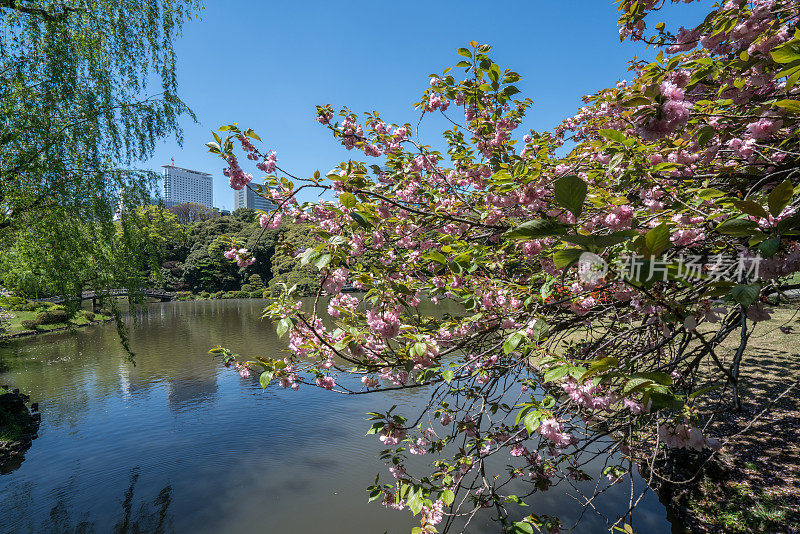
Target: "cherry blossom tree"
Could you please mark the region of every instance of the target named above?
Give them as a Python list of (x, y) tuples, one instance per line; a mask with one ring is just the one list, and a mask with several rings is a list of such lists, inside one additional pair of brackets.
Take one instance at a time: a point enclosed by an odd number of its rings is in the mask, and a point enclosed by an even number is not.
[[(647, 26), (666, 1), (620, 1), (620, 36), (661, 48), (655, 62), (632, 62), (633, 79), (584, 98), (585, 106), (553, 131), (517, 132), (532, 101), (518, 99), (520, 75), (493, 62), (488, 44), (459, 48), (460, 62), (431, 78), (418, 103), (415, 124), (396, 124), (378, 115), (318, 106), (317, 119), (337, 141), (358, 155), (326, 174), (300, 178), (278, 166), (275, 152), (258, 150), (259, 135), (236, 124), (222, 127), (208, 149), (225, 160), (232, 188), (251, 187), (252, 176), (240, 167), (238, 152), (268, 175), (268, 190), (255, 189), (279, 207), (259, 217), (263, 228), (275, 227), (282, 217), (315, 225), (319, 244), (302, 252), (302, 261), (319, 269), (320, 289), (310, 309), (289, 286), (266, 310), (288, 342), (288, 355), (242, 359), (222, 347), (212, 350), (245, 375), (258, 374), (262, 386), (315, 387), (353, 395), (423, 387), (431, 396), (420, 414), (372, 413), (369, 433), (378, 435), (393, 478), (369, 488), (371, 500), (421, 516), (416, 532), (440, 532), (488, 508), (509, 532), (559, 531), (560, 519), (535, 513), (521, 517), (518, 505), (533, 493), (591, 478), (587, 460), (604, 454), (609, 460), (595, 494), (633, 474), (636, 463), (649, 463), (672, 448), (717, 449), (725, 438), (704, 432), (700, 406), (712, 400), (737, 410), (741, 364), (754, 325), (770, 317), (769, 299), (779, 299), (800, 267), (797, 208), (800, 53), (797, 3), (789, 0), (728, 1), (712, 11), (697, 28), (670, 30), (663, 23)], [(421, 143), (418, 124), (435, 113), (453, 125), (443, 133), (442, 150)], [(453, 301), (460, 312), (432, 316), (423, 312), (422, 302)], [(414, 473), (407, 465), (408, 454), (431, 456), (429, 470)], [(631, 494), (631, 507), (609, 521), (609, 528), (624, 525), (641, 496)], [(248, 251), (233, 243), (228, 257), (242, 264), (253, 260)], [(368, 250), (381, 250), (380, 269), (359, 261)], [(305, 189), (321, 192), (320, 201), (301, 204), (296, 195)], [(492, 458), (512, 458), (506, 469), (491, 470)], [(726, 357), (722, 343), (735, 341), (734, 352)], [(360, 376), (360, 389), (342, 377)], [(526, 493), (510, 493), (521, 483), (530, 487)], [(341, 293), (350, 284), (364, 294)], [(587, 507), (595, 495), (582, 495)]]

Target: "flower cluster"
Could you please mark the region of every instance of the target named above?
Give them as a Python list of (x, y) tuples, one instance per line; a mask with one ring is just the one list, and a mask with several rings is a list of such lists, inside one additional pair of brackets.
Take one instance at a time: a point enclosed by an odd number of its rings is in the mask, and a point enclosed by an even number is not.
[(246, 267), (255, 263), (255, 258), (249, 250), (245, 248), (239, 248), (233, 247), (222, 254), (226, 259), (235, 260), (240, 267)]

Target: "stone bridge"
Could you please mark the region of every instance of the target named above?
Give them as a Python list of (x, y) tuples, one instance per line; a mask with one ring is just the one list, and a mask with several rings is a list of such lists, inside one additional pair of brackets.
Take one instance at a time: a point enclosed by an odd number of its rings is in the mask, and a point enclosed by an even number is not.
[[(98, 300), (107, 297), (113, 297), (128, 296), (130, 290), (124, 288), (110, 289), (92, 291), (83, 291), (79, 299), (75, 296), (70, 296), (66, 297), (59, 295), (51, 297), (33, 300), (40, 302), (48, 302), (58, 304), (62, 304), (67, 301), (86, 300), (92, 300), (95, 307)], [(132, 292), (135, 294), (141, 294), (149, 298), (154, 298), (162, 301), (167, 301), (175, 299), (175, 294), (159, 289), (146, 288)]]

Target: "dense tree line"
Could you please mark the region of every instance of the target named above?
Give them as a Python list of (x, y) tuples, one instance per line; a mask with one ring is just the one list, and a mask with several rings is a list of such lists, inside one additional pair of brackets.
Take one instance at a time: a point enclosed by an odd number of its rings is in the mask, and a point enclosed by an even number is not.
[[(172, 210), (157, 206), (144, 206), (124, 213), (113, 225), (110, 241), (92, 242), (93, 249), (80, 257), (67, 256), (41, 249), (36, 242), (40, 235), (31, 229), (23, 229), (6, 235), (3, 243), (4, 253), (0, 259), (0, 280), (3, 286), (14, 290), (17, 294), (31, 298), (61, 294), (61, 285), (53, 276), (63, 272), (75, 278), (73, 294), (94, 286), (110, 287), (123, 277), (137, 287), (154, 287), (197, 294), (225, 292), (245, 292), (236, 296), (260, 296), (280, 283), (297, 284), (299, 289), (306, 292), (318, 287), (312, 267), (302, 265), (297, 254), (319, 243), (315, 233), (306, 224), (287, 222), (273, 230), (263, 228), (256, 222), (255, 210), (242, 208), (231, 214), (184, 224)], [(240, 267), (224, 258), (223, 253), (230, 248), (232, 242), (243, 243), (252, 251), (257, 261), (252, 265)], [(80, 240), (97, 232), (96, 226), (102, 222), (78, 222), (62, 234), (60, 226), (51, 228), (49, 232), (56, 232), (65, 240)], [(104, 261), (85, 261), (88, 255)]]
[[(172, 235), (162, 243), (162, 262), (160, 271), (151, 274), (154, 285), (173, 291), (190, 291), (194, 293), (244, 292), (250, 295), (261, 294), (269, 287), (274, 287), (277, 282), (297, 283), (304, 289), (310, 289), (314, 284), (314, 277), (306, 267), (301, 266), (296, 254), (317, 243), (316, 237), (305, 224), (285, 223), (276, 230), (263, 229), (256, 221), (255, 210), (244, 208), (230, 214), (207, 220), (193, 222), (185, 226), (178, 225), (181, 231)], [(257, 261), (252, 266), (240, 267), (224, 258), (223, 254), (234, 241), (245, 244), (253, 253)]]

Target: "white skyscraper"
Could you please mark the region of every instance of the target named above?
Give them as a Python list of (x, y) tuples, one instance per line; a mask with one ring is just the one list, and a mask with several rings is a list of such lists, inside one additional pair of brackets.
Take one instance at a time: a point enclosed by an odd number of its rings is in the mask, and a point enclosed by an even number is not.
[(189, 202), (200, 204), (210, 208), (213, 208), (213, 178), (211, 174), (182, 168), (171, 165), (163, 165), (163, 192), (164, 202), (166, 206)]
[(234, 192), (234, 210), (244, 208), (261, 209), (259, 210), (269, 211), (275, 208), (276, 204), (262, 197), (247, 187)]

